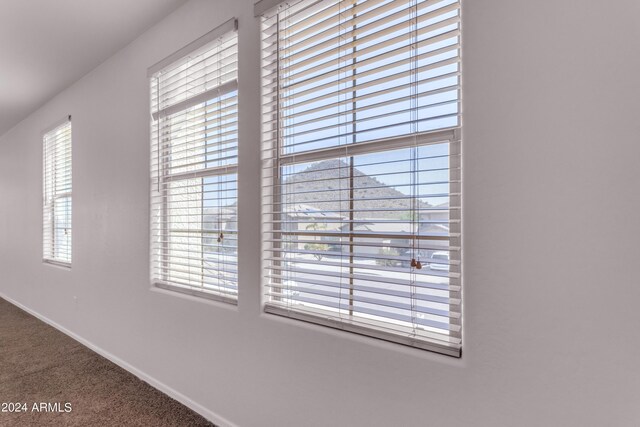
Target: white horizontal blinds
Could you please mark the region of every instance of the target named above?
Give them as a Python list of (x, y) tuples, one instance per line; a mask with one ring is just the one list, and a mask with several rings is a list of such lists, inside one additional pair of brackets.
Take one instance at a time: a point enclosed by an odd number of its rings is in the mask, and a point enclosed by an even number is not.
[(461, 346), (460, 211), (460, 155), (459, 140), (460, 110), (460, 40), (459, 3), (453, 0), (335, 0), (317, 1), (305, 0), (289, 6), (283, 5), (263, 17), (263, 80), (264, 216), (267, 311), (458, 356)]
[(237, 244), (238, 240), (237, 219), (237, 172), (238, 138), (237, 77), (237, 31), (231, 30), (214, 39), (187, 56), (168, 65), (151, 76), (152, 136), (152, 152), (151, 161), (152, 177), (151, 222), (152, 280), (162, 286), (203, 293), (218, 299), (234, 303), (237, 298)]
[(46, 261), (65, 264), (71, 264), (72, 256), (72, 132), (70, 119), (44, 135), (43, 140), (43, 259)]

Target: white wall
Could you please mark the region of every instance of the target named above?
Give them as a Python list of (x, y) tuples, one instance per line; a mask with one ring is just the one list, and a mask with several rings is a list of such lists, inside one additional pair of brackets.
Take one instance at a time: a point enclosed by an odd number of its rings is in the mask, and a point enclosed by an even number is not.
[[(0, 293), (46, 317), (205, 408), (200, 410), (242, 426), (628, 426), (640, 424), (640, 326), (638, 262), (640, 195), (640, 102), (638, 78), (640, 74), (640, 1), (622, 0), (614, 3), (587, 1), (466, 0), (463, 5), (465, 232), (464, 348), (461, 360), (261, 314), (259, 251), (259, 32), (250, 0), (192, 0), (0, 138)], [(236, 308), (150, 289), (148, 275), (149, 112), (146, 68), (234, 15), (240, 19), (240, 305)], [(68, 271), (41, 264), (41, 132), (67, 114), (73, 114), (74, 238), (73, 270)]]

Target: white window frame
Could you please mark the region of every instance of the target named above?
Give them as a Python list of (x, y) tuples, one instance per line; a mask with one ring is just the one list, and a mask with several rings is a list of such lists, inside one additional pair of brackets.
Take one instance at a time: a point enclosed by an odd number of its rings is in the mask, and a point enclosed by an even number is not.
[[(449, 143), (450, 195), (454, 200), (449, 216), (453, 222), (449, 236), (442, 238), (447, 240), (454, 256), (451, 260), (450, 273), (450, 299), (457, 301), (454, 308), (461, 313), (462, 286), (461, 259), (461, 124), (450, 128), (440, 128), (433, 131), (405, 135), (401, 137), (376, 140), (292, 154), (287, 154), (282, 151), (280, 130), (283, 125), (279, 116), (280, 107), (275, 107), (275, 112), (262, 110), (264, 116), (269, 112), (275, 114), (274, 119), (278, 124), (273, 128), (263, 128), (263, 186), (264, 196), (263, 209), (264, 221), (263, 225), (264, 243), (263, 262), (265, 266), (265, 276), (269, 277), (272, 263), (278, 263), (278, 236), (285, 233), (274, 225), (281, 222), (282, 211), (275, 206), (284, 206), (280, 198), (280, 169), (283, 165), (342, 158), (358, 155), (376, 153), (395, 148), (399, 149), (415, 147), (419, 136), (419, 146), (435, 143)], [(455, 357), (461, 357), (462, 344), (461, 337), (461, 316), (452, 319), (457, 328), (455, 339), (448, 343), (433, 339), (418, 338), (410, 333), (393, 332), (385, 331), (384, 324), (377, 324), (374, 319), (367, 325), (345, 319), (343, 315), (333, 315), (325, 310), (319, 310), (315, 314), (312, 307), (297, 311), (293, 306), (273, 303), (275, 297), (269, 295), (269, 289), (279, 289), (285, 295), (281, 300), (287, 300), (285, 285), (275, 285), (267, 279), (263, 286), (265, 290), (264, 311), (269, 313), (382, 339)], [(262, 0), (254, 5), (255, 16), (262, 16), (268, 19), (288, 7), (292, 7), (302, 1), (283, 3), (279, 0)], [(274, 81), (265, 81), (263, 65), (263, 87), (276, 85), (278, 94), (263, 100), (263, 107), (268, 104), (272, 105), (280, 98), (279, 83), (280, 76)], [(457, 113), (461, 122), (461, 112)], [(359, 233), (357, 237), (367, 237)], [(459, 92), (458, 101), (462, 98)], [(315, 3), (320, 4), (322, 0)]]
[[(196, 179), (237, 174), (238, 166), (234, 165), (207, 167), (198, 171), (172, 174), (168, 171), (167, 160), (160, 155), (160, 151), (167, 150), (171, 145), (171, 138), (161, 138), (158, 131), (158, 139), (151, 138), (151, 146), (152, 162), (157, 162), (157, 169), (152, 163), (151, 183), (151, 240), (150, 244), (151, 256), (150, 274), (152, 286), (162, 289), (236, 305), (237, 301), (237, 293), (231, 294), (207, 288), (181, 284), (166, 279), (167, 262), (162, 255), (157, 255), (159, 242), (154, 238), (154, 216), (159, 214), (161, 225), (161, 240), (167, 241), (170, 233), (167, 229), (168, 207), (166, 201), (162, 203), (162, 208), (154, 208), (154, 199), (161, 199), (166, 200), (168, 194), (167, 185), (173, 181), (192, 178)], [(233, 18), (160, 61), (148, 69), (148, 77), (150, 81), (165, 69), (182, 60), (194, 52), (234, 32), (237, 39), (238, 20)], [(157, 111), (151, 111), (152, 118), (151, 127), (163, 128), (162, 121), (167, 117), (185, 111), (196, 105), (204, 103), (213, 98), (219, 97), (238, 90), (237, 76), (233, 81), (208, 89), (196, 95)], [(159, 243), (165, 247), (159, 251), (167, 251), (165, 243)], [(162, 272), (158, 273), (158, 265)], [(201, 260), (204, 266), (204, 256)]]
[[(72, 130), (71, 115), (43, 133), (43, 204), (42, 208), (43, 216), (43, 227), (42, 231), (43, 241), (43, 262), (70, 269), (72, 264), (72, 242), (73, 238), (72, 227), (72, 192), (72, 146)], [(64, 199), (69, 206), (64, 210), (68, 215), (69, 226), (64, 229), (65, 235), (70, 235), (66, 244), (67, 248), (62, 256), (57, 253), (62, 243), (58, 242), (58, 237), (56, 231), (56, 203)], [(69, 186), (68, 191), (58, 192), (58, 174), (65, 176)], [(66, 157), (60, 157), (59, 150), (68, 150)], [(61, 137), (59, 133), (69, 132)]]

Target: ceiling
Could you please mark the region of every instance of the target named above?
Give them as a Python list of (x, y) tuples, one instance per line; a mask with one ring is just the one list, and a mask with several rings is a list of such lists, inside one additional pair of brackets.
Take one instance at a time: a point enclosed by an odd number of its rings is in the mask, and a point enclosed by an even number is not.
[(0, 136), (58, 93), (87, 73), (185, 2), (184, 0), (0, 0)]

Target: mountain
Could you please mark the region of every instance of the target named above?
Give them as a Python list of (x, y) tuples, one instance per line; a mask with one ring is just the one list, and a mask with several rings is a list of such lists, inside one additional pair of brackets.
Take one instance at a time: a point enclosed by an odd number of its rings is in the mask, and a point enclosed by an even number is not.
[[(307, 205), (319, 210), (334, 211), (339, 215), (347, 216), (349, 207), (349, 166), (345, 161), (332, 159), (316, 163), (304, 170), (284, 177), (283, 186), (283, 202), (290, 210), (300, 205)], [(355, 219), (374, 218), (382, 218), (409, 219), (411, 210), (417, 207), (422, 208), (430, 207), (427, 203), (419, 202), (419, 206), (414, 207), (410, 195), (386, 185), (374, 177), (365, 174), (356, 168), (353, 173)], [(408, 191), (408, 187), (401, 187)], [(384, 211), (386, 208), (393, 211)]]

